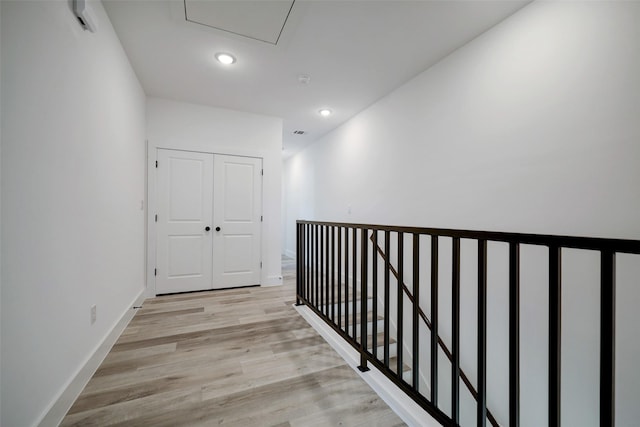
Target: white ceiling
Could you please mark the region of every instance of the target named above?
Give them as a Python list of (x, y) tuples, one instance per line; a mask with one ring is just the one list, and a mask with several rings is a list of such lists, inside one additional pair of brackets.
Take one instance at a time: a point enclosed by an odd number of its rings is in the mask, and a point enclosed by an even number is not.
[[(105, 8), (147, 95), (279, 117), (284, 119), (284, 156), (292, 154), (344, 122), (402, 84), (527, 4), (530, 0), (439, 0), (404, 1), (400, 0), (296, 0), (282, 28), (281, 15), (275, 14), (273, 20), (264, 10), (264, 3), (283, 3), (273, 8), (283, 10), (292, 1), (248, 0), (187, 0), (202, 14), (215, 21), (218, 12), (206, 8), (205, 2), (224, 10), (230, 26), (217, 22), (211, 26), (188, 22), (185, 18), (184, 0), (103, 0)], [(273, 23), (282, 30), (275, 44), (232, 33), (228, 28), (241, 28), (238, 32), (259, 38), (273, 37)], [(238, 60), (232, 66), (222, 66), (213, 58), (216, 52), (231, 52)], [(329, 107), (335, 114), (322, 118), (317, 111)], [(304, 86), (297, 80), (300, 74), (310, 75), (310, 82)], [(305, 130), (305, 135), (294, 135), (293, 130)]]

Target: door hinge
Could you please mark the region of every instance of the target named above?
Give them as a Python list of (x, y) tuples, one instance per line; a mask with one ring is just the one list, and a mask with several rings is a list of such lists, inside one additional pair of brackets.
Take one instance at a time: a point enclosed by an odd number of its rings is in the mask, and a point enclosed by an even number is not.
[(261, 174), (263, 177), (264, 173), (264, 169), (261, 170)]
[(261, 223), (263, 220), (263, 216), (261, 214)]
[(158, 220), (158, 216), (159, 215), (155, 214), (155, 222), (159, 221)]
[(260, 267), (262, 270), (263, 265), (262, 260), (260, 263)]
[(155, 167), (158, 168), (158, 162), (156, 159), (155, 163)]
[(157, 268), (155, 268), (154, 271), (154, 276), (157, 276)]

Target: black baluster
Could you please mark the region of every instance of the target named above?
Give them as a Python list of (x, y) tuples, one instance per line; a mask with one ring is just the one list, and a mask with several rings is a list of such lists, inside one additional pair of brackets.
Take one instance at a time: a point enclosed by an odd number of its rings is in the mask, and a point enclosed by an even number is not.
[(344, 275), (345, 283), (345, 289), (344, 298), (345, 302), (344, 307), (344, 332), (349, 336), (349, 279), (348, 275), (349, 269), (349, 228), (345, 226), (345, 250), (344, 257), (345, 277)]
[(520, 268), (520, 247), (518, 243), (512, 242), (509, 245), (509, 397), (509, 427), (519, 427), (520, 423), (520, 334)]
[(338, 227), (337, 232), (338, 241), (337, 246), (337, 278), (338, 282), (337, 293), (337, 308), (338, 328), (341, 329), (342, 327), (342, 310), (341, 303), (342, 275), (342, 227)]
[(549, 427), (559, 427), (561, 418), (561, 305), (561, 250), (559, 246), (551, 245), (549, 249), (549, 354), (548, 405), (548, 409)]
[(357, 254), (358, 240), (357, 238), (358, 232), (357, 228), (353, 228), (352, 245), (353, 243), (352, 254), (352, 272), (353, 276), (352, 287), (352, 316), (353, 336), (354, 340), (357, 340), (357, 276)]
[(372, 236), (372, 250), (371, 254), (372, 268), (372, 318), (373, 322), (372, 325), (372, 351), (376, 360), (378, 357), (378, 350), (377, 352), (378, 345), (377, 340), (378, 332), (377, 328), (378, 306), (378, 292), (377, 283), (378, 279), (377, 274), (377, 265), (378, 231), (373, 229)]
[(322, 225), (320, 227), (320, 262), (319, 266), (320, 274), (320, 282), (319, 287), (320, 291), (319, 296), (319, 307), (322, 314), (326, 316), (326, 306), (324, 297), (326, 289), (325, 262), (325, 242), (326, 226)]
[(604, 249), (601, 253), (601, 294), (600, 357), (600, 427), (615, 427), (615, 337), (616, 295), (615, 252)]
[(459, 424), (459, 411), (460, 407), (459, 398), (460, 358), (460, 239), (454, 236), (453, 241), (452, 276), (452, 362), (451, 379), (452, 383), (451, 388), (452, 396), (451, 400), (452, 404), (451, 416), (455, 424)]
[(419, 390), (419, 303), (420, 299), (419, 290), (419, 267), (420, 263), (419, 258), (419, 241), (420, 235), (416, 233), (417, 234), (413, 234), (413, 309), (412, 336), (412, 384), (413, 388), (417, 393)]
[(486, 377), (486, 369), (487, 333), (486, 329), (487, 325), (487, 240), (478, 240), (478, 307), (477, 312), (478, 316), (477, 323), (478, 323), (477, 354), (478, 384), (477, 392), (478, 396), (477, 401), (477, 423), (478, 427), (485, 427), (487, 415), (486, 400), (486, 388), (487, 384)]
[(366, 229), (362, 228), (361, 231), (361, 274), (361, 311), (360, 315), (361, 329), (360, 363), (358, 369), (362, 372), (368, 371), (366, 354), (367, 352), (367, 303), (367, 266), (368, 262), (367, 257), (368, 253), (367, 248), (367, 237), (368, 233)]
[(331, 320), (334, 325), (335, 323), (335, 243), (335, 226), (330, 226), (331, 234), (330, 232), (331, 240), (331, 257), (330, 268), (329, 268), (331, 276)]
[(390, 319), (390, 233), (387, 229), (385, 232), (385, 259), (384, 282), (384, 320), (383, 318), (384, 326), (384, 342), (383, 347), (384, 355), (384, 363), (385, 367), (389, 368), (390, 354), (389, 348), (390, 344), (390, 335), (389, 331)]
[(438, 396), (438, 258), (438, 236), (432, 235), (431, 238), (431, 341), (431, 403), (437, 408)]
[(397, 359), (397, 370), (396, 372), (399, 379), (402, 380), (403, 366), (403, 291), (402, 287), (404, 283), (403, 275), (404, 271), (404, 256), (403, 252), (404, 246), (404, 238), (402, 232), (398, 232), (398, 240), (397, 244), (398, 258), (398, 266), (397, 271), (398, 275), (397, 282)]

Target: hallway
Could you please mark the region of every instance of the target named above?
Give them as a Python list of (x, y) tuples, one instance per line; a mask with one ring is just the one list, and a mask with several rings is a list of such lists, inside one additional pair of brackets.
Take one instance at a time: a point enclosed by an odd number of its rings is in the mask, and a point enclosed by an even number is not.
[(299, 315), (291, 306), (295, 301), (295, 273), (293, 261), (284, 259), (283, 264), (285, 286), (248, 288), (165, 296), (146, 301), (110, 352), (63, 421), (62, 426), (84, 425), (170, 426), (181, 425), (294, 426), (356, 426), (360, 425), (395, 426), (404, 424), (388, 407)]

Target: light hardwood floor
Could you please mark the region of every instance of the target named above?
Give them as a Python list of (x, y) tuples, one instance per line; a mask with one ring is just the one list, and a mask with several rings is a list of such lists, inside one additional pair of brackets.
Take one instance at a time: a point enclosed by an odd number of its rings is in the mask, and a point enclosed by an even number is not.
[(297, 313), (291, 306), (295, 301), (295, 280), (291, 261), (283, 261), (284, 287), (248, 288), (166, 296), (146, 301), (121, 336), (62, 422), (63, 426), (317, 426), (397, 426), (405, 424)]

